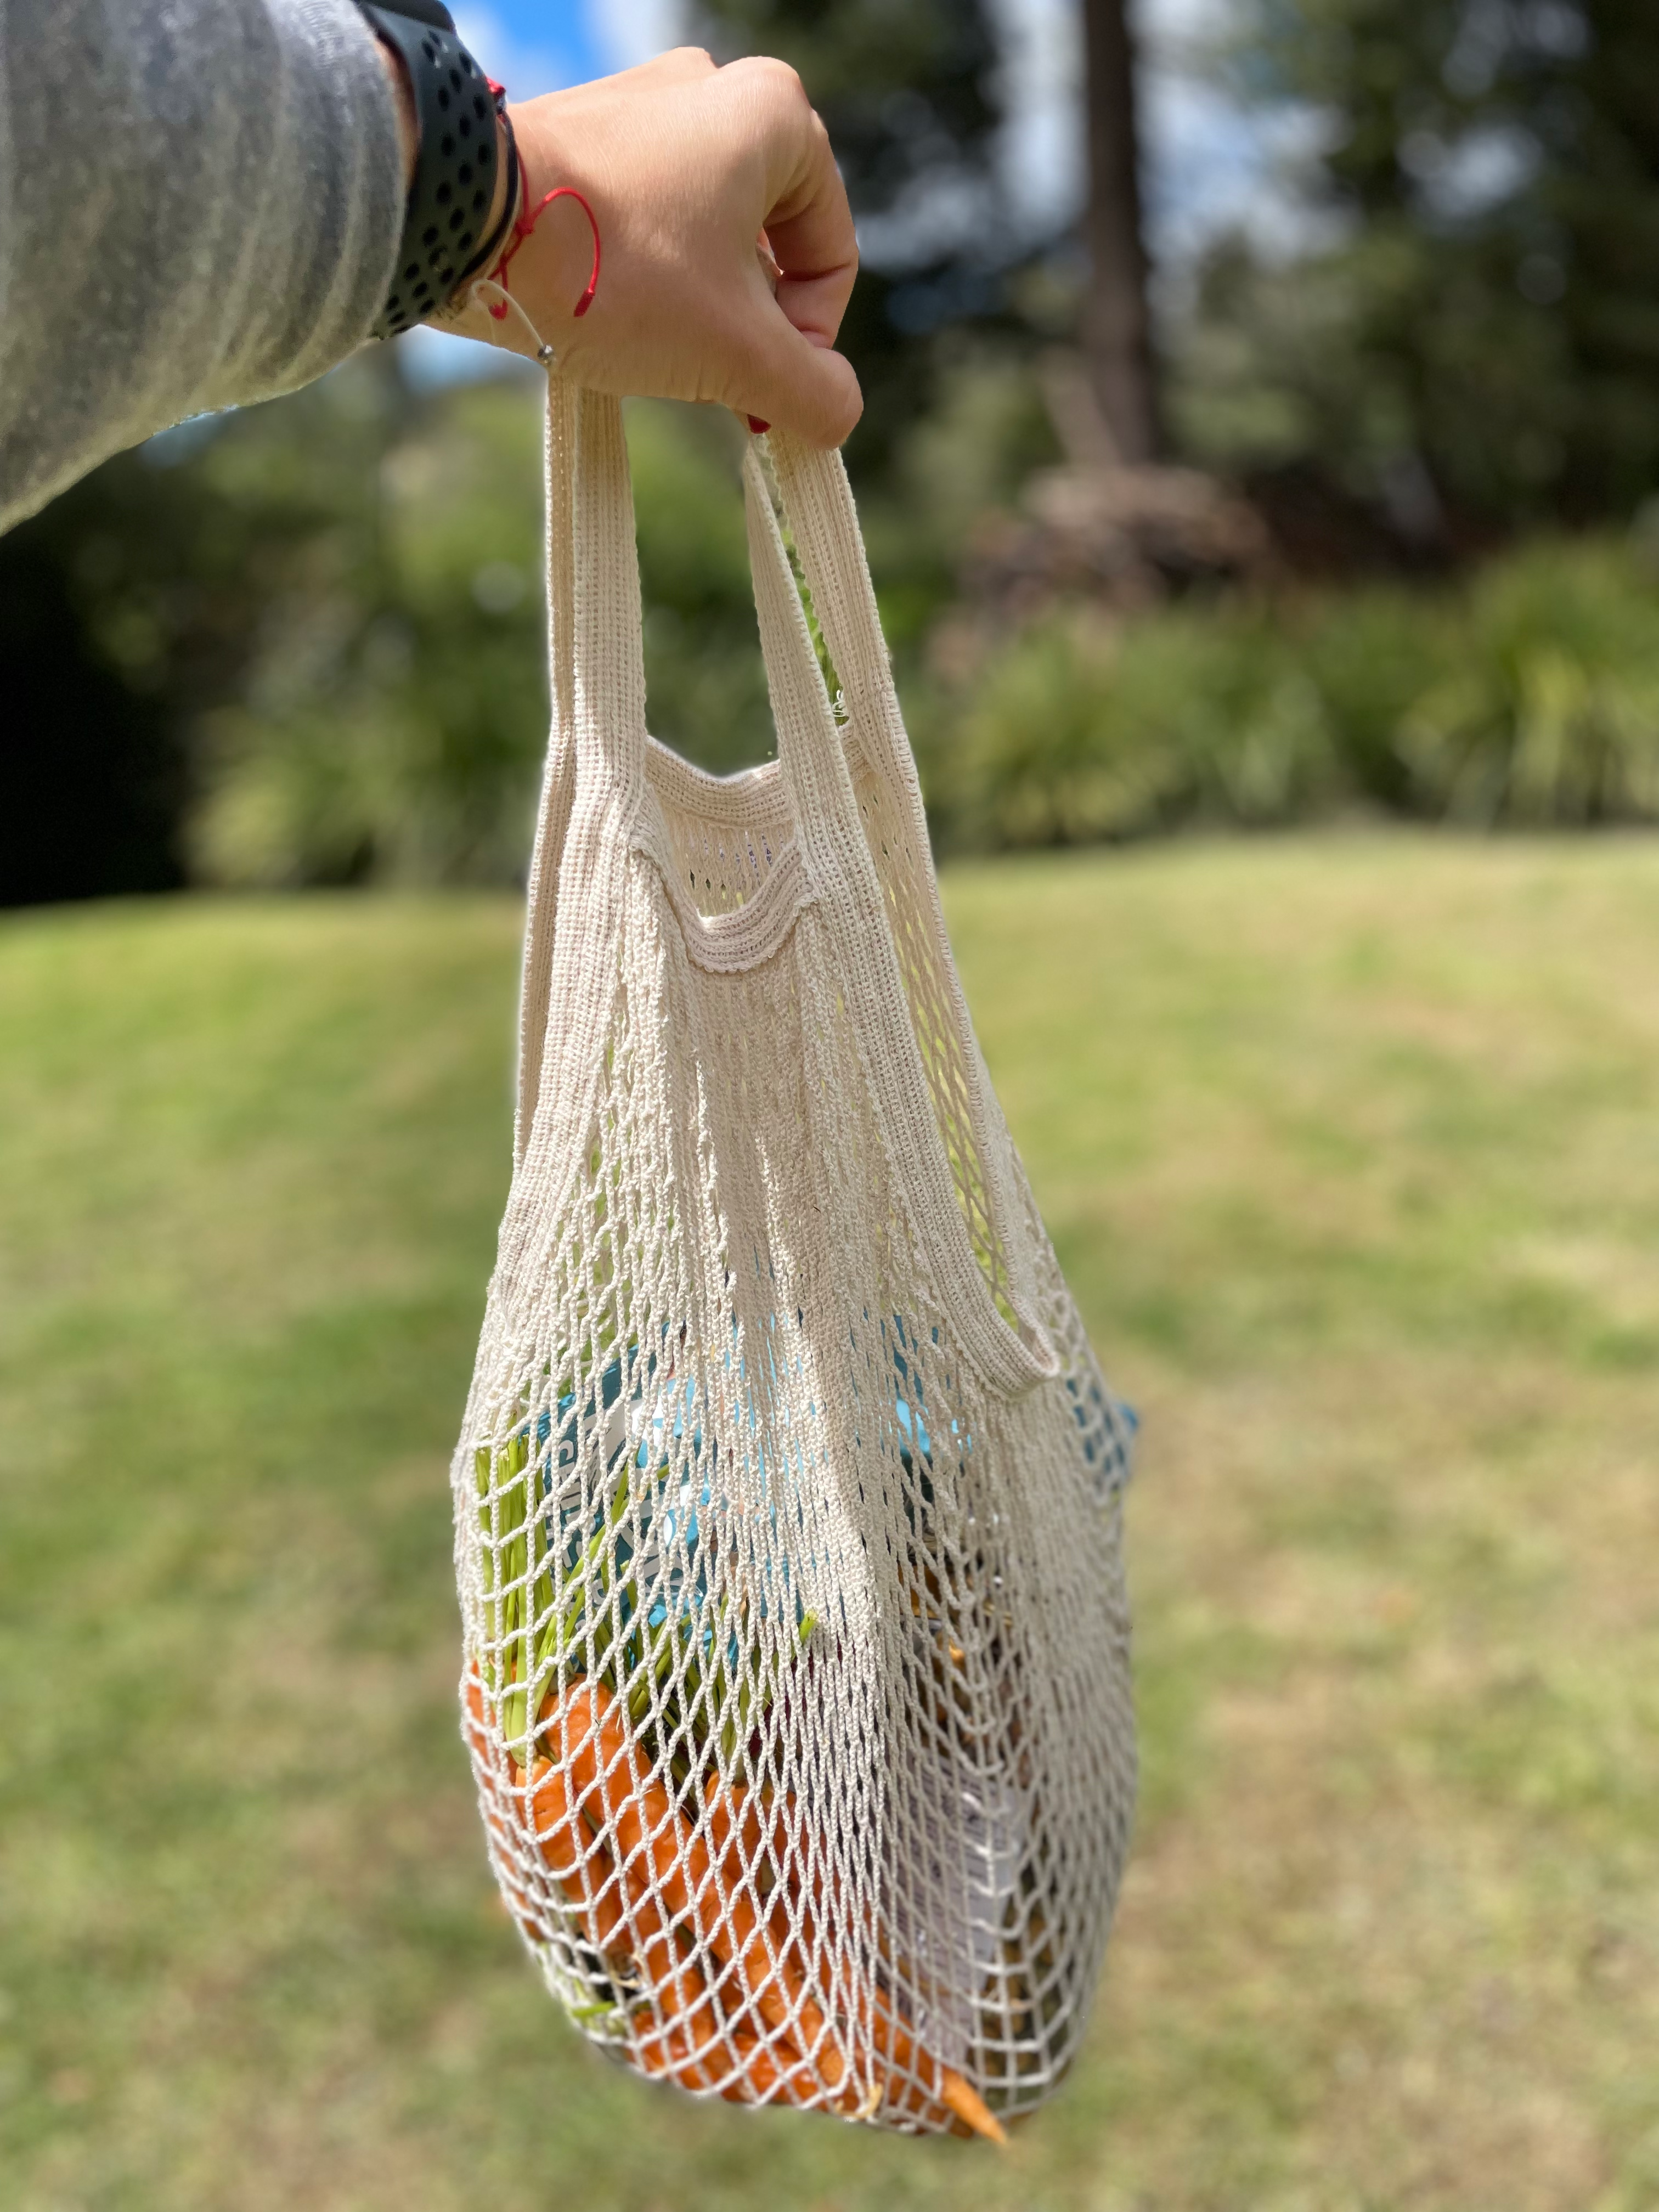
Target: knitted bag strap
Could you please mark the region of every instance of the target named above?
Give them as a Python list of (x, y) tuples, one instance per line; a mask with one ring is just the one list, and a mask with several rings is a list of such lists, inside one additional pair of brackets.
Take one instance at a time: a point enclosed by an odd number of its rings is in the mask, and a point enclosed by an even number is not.
[[(891, 727), (881, 733), (900, 788), (883, 795), (903, 805), (907, 769), (921, 867), (938, 924), (939, 968), (954, 989), (946, 1004), (958, 1024), (954, 1039), (927, 1038), (935, 1061), (951, 1043), (968, 1124), (957, 1133), (956, 1152), (974, 1154), (965, 1181), (969, 1203), (981, 1210), (997, 1257), (988, 1270), (975, 1246), (918, 1021), (890, 905), (757, 452), (750, 451), (744, 470), (751, 566), (782, 773), (789, 792), (808, 882), (834, 949), (837, 981), (860, 1033), (867, 1075), (896, 1170), (931, 1259), (933, 1275), (967, 1352), (988, 1382), (1012, 1396), (1057, 1375), (1060, 1361), (1040, 1319), (1005, 1151), (992, 1121), (981, 1066), (945, 939), (913, 764), (894, 697)], [(839, 455), (812, 454), (808, 461), (786, 449), (777, 471), (787, 511), (838, 672), (857, 667), (869, 696), (870, 672), (878, 665), (891, 695), (885, 653), (858, 526)], [(878, 749), (875, 774), (883, 780), (885, 765)]]
[[(744, 460), (750, 556), (781, 762), (811, 893), (825, 915), (840, 977), (866, 1044), (866, 1060), (892, 1156), (967, 1353), (995, 1388), (1013, 1395), (1057, 1373), (1057, 1357), (1037, 1315), (1020, 1223), (981, 1066), (946, 941), (915, 770), (890, 678), (855, 513), (841, 460), (774, 436), (772, 450), (785, 507), (861, 744), (905, 839), (936, 995), (951, 1036), (927, 1039), (934, 1062), (948, 1050), (961, 1109), (953, 1148), (906, 981), (915, 948), (901, 949), (756, 448)], [(617, 400), (554, 380), (550, 386), (549, 556), (554, 721), (527, 922), (515, 1159), (566, 1157), (588, 1110), (580, 1083), (537, 1117), (550, 1029), (572, 1065), (598, 1066), (610, 1002), (580, 941), (618, 927), (625, 861), (647, 793), (642, 618), (634, 513), (621, 409)], [(577, 1036), (592, 1038), (591, 1055), (573, 1049)]]
[(613, 397), (585, 390), (579, 394), (573, 487), (568, 517), (550, 517), (550, 540), (562, 527), (568, 534), (570, 554), (568, 587), (571, 592), (572, 744), (576, 763), (579, 805), (585, 786), (604, 782), (623, 817), (631, 817), (643, 795), (647, 750), (641, 604), (631, 482), (621, 405)]
[[(550, 1030), (562, 1024), (599, 1036), (606, 1012), (592, 994), (576, 939), (580, 933), (613, 927), (623, 862), (646, 791), (647, 740), (641, 609), (633, 504), (621, 407), (616, 398), (582, 389), (550, 376), (546, 457), (551, 729), (529, 890), (521, 990), (514, 1160), (522, 1168), (535, 1142), (556, 1150), (565, 1122), (582, 1111), (580, 1098), (556, 1101), (551, 1122), (537, 1136)], [(563, 912), (574, 916), (573, 928), (561, 933), (556, 922)]]
[(551, 723), (526, 890), (526, 925), (520, 988), (514, 1157), (515, 1167), (524, 1157), (536, 1109), (546, 1029), (559, 866), (574, 795), (574, 507), (577, 445), (581, 397), (579, 388), (550, 376), (544, 428), (550, 679)]

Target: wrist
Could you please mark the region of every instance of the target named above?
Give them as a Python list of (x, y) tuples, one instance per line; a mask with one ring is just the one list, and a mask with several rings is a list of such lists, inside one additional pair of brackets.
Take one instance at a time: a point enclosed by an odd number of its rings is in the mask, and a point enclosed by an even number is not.
[(500, 102), (495, 89), (458, 37), (443, 0), (357, 0), (370, 27), (396, 66), (392, 81), (406, 158), (413, 140), (404, 220), (389, 295), (371, 331), (378, 337), (392, 337), (444, 310), (460, 286), (493, 250), (489, 216), (505, 204), (501, 178)]
[[(517, 156), (519, 212), (525, 226), (522, 236), (510, 230), (502, 241), (508, 257), (523, 246), (523, 258), (512, 259), (512, 283), (536, 295), (544, 306), (558, 301), (566, 309), (580, 292), (592, 258), (591, 237), (572, 210), (550, 208), (550, 200), (576, 199), (592, 225), (591, 199), (597, 188), (579, 161), (573, 161), (573, 133), (558, 126), (558, 94), (510, 103), (507, 112)], [(501, 275), (499, 255), (486, 275)]]
[(393, 98), (398, 139), (403, 182), (405, 197), (412, 185), (419, 148), (419, 128), (413, 92), (406, 66), (399, 52), (376, 33), (376, 46)]
[[(498, 101), (495, 122), (496, 154), (495, 186), (483, 229), (483, 236), (495, 242), (483, 265), (472, 271), (473, 276), (489, 276), (509, 236), (508, 193), (522, 198), (524, 187), (520, 167), (521, 148), (514, 160), (514, 134), (509, 120), (509, 105), (502, 99)], [(465, 293), (465, 286), (461, 286), (450, 304), (455, 305)]]

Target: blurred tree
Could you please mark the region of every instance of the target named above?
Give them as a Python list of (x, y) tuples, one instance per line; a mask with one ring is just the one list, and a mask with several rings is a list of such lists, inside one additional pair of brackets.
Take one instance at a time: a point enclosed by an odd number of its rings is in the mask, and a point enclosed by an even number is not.
[(0, 746), (0, 907), (174, 887), (182, 878), (176, 833), (183, 774), (165, 702), (114, 656), (83, 618), (91, 569), (110, 540), (106, 521), (114, 486), (108, 481), (78, 489), (0, 541), (0, 688), (7, 701), (7, 733)]
[(1126, 0), (1084, 0), (1088, 196), (1082, 225), (1091, 273), (1080, 289), (1074, 273), (1034, 286), (1021, 280), (1066, 242), (1073, 226), (1036, 236), (1018, 210), (1000, 161), (1002, 54), (996, 0), (693, 0), (693, 26), (718, 53), (776, 52), (798, 69), (830, 131), (865, 244), (865, 261), (842, 340), (866, 386), (866, 415), (849, 447), (849, 464), (867, 489), (902, 466), (900, 451), (909, 428), (939, 402), (937, 371), (951, 369), (963, 329), (1000, 334), (1023, 350), (1079, 327), (1097, 416), (1095, 440), (1133, 464), (1154, 459), (1160, 441), (1139, 166), (1133, 43)]
[(1244, 0), (1231, 76), (1249, 101), (1311, 118), (1319, 149), (1304, 172), (1304, 204), (1336, 241), (1276, 268), (1236, 240), (1218, 252), (1200, 299), (1198, 349), (1186, 378), (1185, 419), (1202, 441), (1228, 416), (1236, 437), (1245, 391), (1274, 395), (1266, 409), (1279, 452), (1311, 451), (1381, 491), (1409, 534), (1441, 534), (1445, 508), (1490, 523), (1629, 510), (1659, 483), (1659, 18), (1651, 0)]
[(866, 410), (848, 448), (848, 465), (865, 486), (885, 477), (906, 431), (933, 404), (939, 334), (967, 323), (1007, 324), (1006, 270), (1030, 257), (1030, 243), (1018, 230), (997, 164), (999, 49), (994, 0), (690, 0), (687, 29), (723, 59), (753, 52), (777, 55), (797, 69), (829, 130), (866, 251), (841, 340), (860, 374)]
[(509, 880), (523, 864), (530, 806), (546, 729), (536, 392), (498, 380), (420, 397), (403, 382), (395, 349), (369, 350), (307, 391), (230, 420), (199, 462), (213, 493), (259, 517), (273, 544), (262, 565), (256, 635), (238, 678), (194, 724), (199, 787), (191, 814), (189, 851), (193, 874), (234, 883)]
[(760, 52), (777, 55), (796, 68), (829, 129), (855, 216), (882, 218), (902, 233), (891, 241), (896, 258), (927, 260), (944, 246), (962, 253), (979, 249), (994, 181), (994, 136), (1000, 118), (993, 86), (999, 50), (988, 0), (693, 0), (693, 22), (720, 56)]
[(373, 350), (300, 395), (185, 427), (111, 461), (0, 544), (0, 663), (13, 708), (0, 760), (0, 902), (164, 889), (203, 874), (237, 882), (348, 881), (371, 876), (510, 876), (521, 863), (525, 816), (546, 729), (540, 583), (541, 501), (534, 395), (494, 386), (422, 400), (404, 384), (394, 350)]
[(289, 461), (254, 495), (220, 455), (270, 441), (271, 424), (291, 419), (280, 410), (191, 422), (107, 463), (0, 541), (0, 674), (9, 704), (8, 742), (0, 750), (0, 904), (170, 888), (185, 879), (183, 823), (192, 797), (191, 737), (200, 716), (236, 693), (255, 659), (273, 596), (362, 471), (356, 449), (309, 472), (298, 417)]
[(1154, 460), (1161, 444), (1148, 298), (1149, 265), (1142, 217), (1133, 39), (1126, 0), (1084, 0), (1086, 115), (1089, 184), (1085, 227), (1091, 270), (1079, 331), (1096, 403), (1120, 460), (1133, 466)]

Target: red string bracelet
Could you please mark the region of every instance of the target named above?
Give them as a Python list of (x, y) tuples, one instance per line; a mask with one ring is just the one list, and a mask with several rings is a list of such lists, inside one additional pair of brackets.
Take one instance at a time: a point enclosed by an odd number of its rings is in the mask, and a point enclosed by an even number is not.
[[(573, 310), (574, 318), (583, 318), (593, 301), (601, 270), (601, 238), (597, 220), (586, 197), (574, 186), (562, 185), (547, 191), (533, 211), (526, 216), (522, 207), (528, 191), (527, 170), (521, 159), (518, 166), (521, 209), (513, 222), (511, 240), (488, 278), (505, 294), (509, 290), (508, 270), (511, 261), (531, 234), (543, 213), (559, 198), (570, 197), (581, 207), (592, 231), (593, 251), (589, 282)], [(505, 321), (508, 310), (505, 300), (489, 304), (488, 312), (496, 321)], [(492, 94), (503, 92), (505, 88), (490, 81)]]

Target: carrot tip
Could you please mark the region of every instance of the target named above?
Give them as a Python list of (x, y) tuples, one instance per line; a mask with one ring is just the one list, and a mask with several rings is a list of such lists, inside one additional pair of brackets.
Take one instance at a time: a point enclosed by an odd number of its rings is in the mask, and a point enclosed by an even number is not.
[(970, 2085), (951, 2069), (939, 2068), (940, 2099), (952, 2112), (976, 2134), (1006, 2148), (1007, 2142), (1006, 2131)]

